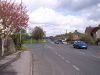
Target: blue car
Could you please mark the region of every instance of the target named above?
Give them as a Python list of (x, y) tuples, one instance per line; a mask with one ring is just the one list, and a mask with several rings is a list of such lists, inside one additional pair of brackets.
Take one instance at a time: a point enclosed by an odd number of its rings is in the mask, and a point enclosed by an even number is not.
[(79, 41), (75, 41), (73, 45), (74, 48), (81, 49), (87, 49), (88, 47), (88, 46), (85, 42)]

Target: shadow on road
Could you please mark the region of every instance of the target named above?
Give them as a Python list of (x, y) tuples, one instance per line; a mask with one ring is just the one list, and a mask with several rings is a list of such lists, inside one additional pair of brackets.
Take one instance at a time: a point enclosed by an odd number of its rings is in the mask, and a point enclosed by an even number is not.
[(4, 67), (6, 68), (0, 69), (0, 75), (17, 75), (17, 72), (14, 70), (12, 65), (10, 65), (8, 66)]
[(0, 75), (17, 75), (16, 71), (15, 73), (14, 70), (10, 71), (0, 71)]

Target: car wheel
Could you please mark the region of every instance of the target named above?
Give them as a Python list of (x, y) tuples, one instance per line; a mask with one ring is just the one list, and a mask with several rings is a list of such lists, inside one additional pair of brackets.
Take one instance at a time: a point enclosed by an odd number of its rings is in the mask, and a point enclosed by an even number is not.
[(87, 50), (87, 48), (84, 49)]
[(76, 48), (79, 49), (78, 45)]
[(76, 48), (74, 45), (73, 48)]

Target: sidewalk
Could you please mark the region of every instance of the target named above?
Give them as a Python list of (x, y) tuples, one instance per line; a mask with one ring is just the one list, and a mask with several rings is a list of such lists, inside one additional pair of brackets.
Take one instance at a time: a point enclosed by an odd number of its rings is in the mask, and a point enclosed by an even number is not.
[(12, 62), (16, 61), (19, 57), (21, 53), (19, 50), (18, 52), (14, 53), (4, 57), (4, 58), (0, 60), (0, 70), (4, 69), (6, 67), (12, 63)]
[(18, 73), (15, 75), (32, 75), (32, 56), (30, 52), (31, 51), (25, 51), (24, 53), (23, 51), (20, 57), (20, 59), (13, 63), (12, 64), (13, 69)]
[[(2, 74), (3, 75), (32, 75), (32, 56), (30, 52), (31, 51), (23, 51), (25, 52), (21, 52), (20, 57), (19, 56), (18, 60), (15, 61), (10, 64), (5, 68), (1, 71), (0, 75)], [(0, 63), (8, 61), (6, 60), (9, 59), (7, 60), (15, 58), (17, 53), (15, 54), (14, 54), (10, 56), (9, 55), (6, 59), (5, 57), (5, 60), (0, 61)]]

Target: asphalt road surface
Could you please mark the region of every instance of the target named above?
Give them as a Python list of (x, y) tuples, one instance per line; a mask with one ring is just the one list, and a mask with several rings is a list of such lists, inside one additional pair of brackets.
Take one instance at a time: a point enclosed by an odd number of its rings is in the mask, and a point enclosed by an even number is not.
[(87, 50), (79, 49), (74, 49), (71, 45), (61, 44), (55, 44), (48, 42), (50, 43), (42, 44), (31, 44), (26, 45), (31, 51), (33, 55), (33, 71), (34, 75), (100, 75), (100, 45), (99, 47), (93, 46), (89, 47)]

